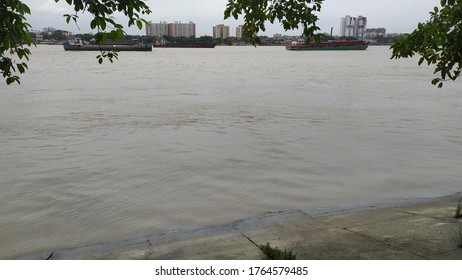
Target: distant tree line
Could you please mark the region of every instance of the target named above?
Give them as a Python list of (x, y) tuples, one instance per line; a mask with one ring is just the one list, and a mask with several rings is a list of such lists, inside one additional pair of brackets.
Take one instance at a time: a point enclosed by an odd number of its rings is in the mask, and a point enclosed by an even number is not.
[(47, 32), (47, 31), (37, 33), (29, 32), (29, 36), (34, 40), (32, 41), (37, 41), (39, 36), (40, 36), (41, 39), (49, 41), (55, 41), (59, 42), (60, 41), (64, 41), (68, 38), (67, 33), (66, 31), (60, 30), (55, 30), (51, 32)]
[[(212, 42), (222, 46), (245, 45), (252, 45), (251, 39), (246, 37), (240, 38), (235, 37), (219, 38), (212, 38), (211, 36), (191, 37), (176, 37), (165, 35), (161, 38), (167, 42), (188, 43), (207, 43)], [(46, 31), (37, 33), (29, 33), (30, 36), (36, 43), (39, 35), (42, 40), (48, 41), (61, 42), (73, 38), (78, 38), (88, 42), (95, 42), (97, 39), (95, 34), (91, 33), (86, 33), (67, 36), (68, 31), (59, 30), (55, 30), (51, 32)], [(124, 39), (146, 43), (156, 43), (160, 38), (156, 36), (132, 35), (124, 35), (123, 38)], [(399, 40), (404, 35), (396, 37), (386, 37), (380, 36), (370, 39), (377, 45), (389, 45), (394, 44), (395, 40)], [(280, 38), (272, 38), (265, 36), (260, 36), (261, 45), (284, 45), (287, 40)], [(332, 40), (357, 40), (357, 38), (344, 36), (340, 37), (336, 36), (332, 36), (325, 34), (319, 34), (321, 42)]]
[[(396, 36), (386, 36), (388, 37), (380, 36), (379, 36), (367, 39), (375, 43), (372, 44), (379, 45), (391, 45), (396, 41), (401, 39), (406, 36), (404, 35), (400, 35)], [(323, 42), (331, 40), (358, 40), (358, 38), (352, 37), (343, 36), (339, 37), (336, 37), (324, 34), (320, 34), (320, 41)]]

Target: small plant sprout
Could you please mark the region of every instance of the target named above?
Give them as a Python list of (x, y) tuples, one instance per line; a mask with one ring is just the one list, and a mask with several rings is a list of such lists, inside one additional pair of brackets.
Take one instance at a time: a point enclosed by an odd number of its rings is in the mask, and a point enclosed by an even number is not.
[(296, 254), (294, 254), (292, 250), (285, 250), (287, 249), (282, 250), (277, 247), (271, 247), (269, 243), (265, 244), (267, 245), (261, 245), (259, 246), (260, 250), (264, 253), (269, 260), (295, 260), (296, 256)]

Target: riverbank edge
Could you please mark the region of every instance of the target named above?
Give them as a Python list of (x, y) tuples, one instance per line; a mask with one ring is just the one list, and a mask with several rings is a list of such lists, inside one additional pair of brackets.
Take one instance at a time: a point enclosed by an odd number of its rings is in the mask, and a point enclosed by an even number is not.
[(462, 197), (461, 193), (433, 198), (413, 199), (402, 201), (362, 205), (353, 207), (297, 209), (289, 211), (271, 212), (222, 225), (192, 230), (179, 230), (99, 244), (19, 256), (12, 259), (23, 260), (91, 260), (112, 259), (134, 260), (151, 259), (156, 260), (195, 259), (266, 259), (257, 246), (268, 243), (275, 247), (293, 250), (299, 259), (462, 259), (462, 249), (457, 246), (457, 231), (462, 225), (462, 220), (454, 218), (457, 205)]

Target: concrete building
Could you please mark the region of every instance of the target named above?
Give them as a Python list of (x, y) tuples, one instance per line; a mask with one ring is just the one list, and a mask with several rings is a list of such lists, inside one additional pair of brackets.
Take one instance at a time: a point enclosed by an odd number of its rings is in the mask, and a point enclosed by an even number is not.
[(384, 28), (367, 28), (365, 34), (365, 38), (366, 38), (370, 39), (368, 38), (384, 37), (386, 36), (386, 29)]
[(149, 36), (154, 36), (161, 37), (165, 35), (168, 35), (168, 23), (165, 21), (157, 23), (148, 22), (150, 23), (148, 24), (146, 24), (146, 35)]
[(226, 38), (230, 37), (230, 27), (223, 24), (220, 24), (213, 27), (213, 38)]
[(178, 37), (196, 37), (196, 27), (195, 23), (191, 21), (188, 23), (183, 23), (176, 21), (173, 23), (169, 23), (168, 26), (168, 34), (169, 36)]
[(236, 38), (242, 38), (243, 36), (243, 25), (240, 25), (236, 27)]
[(340, 32), (339, 36), (346, 36), (348, 37), (353, 36), (355, 22), (352, 17), (351, 18), (348, 14), (347, 16), (341, 18), (340, 25)]
[(354, 17), (352, 17), (348, 15), (345, 15), (347, 16), (341, 18), (340, 31), (340, 36), (353, 37), (360, 39), (364, 39), (365, 37), (367, 22), (367, 18), (362, 16)]
[(149, 22), (146, 26), (146, 35), (150, 36), (154, 36), (161, 37), (165, 35), (176, 37), (196, 37), (196, 26), (194, 22), (184, 23), (177, 21), (173, 23), (168, 23), (165, 21), (158, 23), (153, 23)]

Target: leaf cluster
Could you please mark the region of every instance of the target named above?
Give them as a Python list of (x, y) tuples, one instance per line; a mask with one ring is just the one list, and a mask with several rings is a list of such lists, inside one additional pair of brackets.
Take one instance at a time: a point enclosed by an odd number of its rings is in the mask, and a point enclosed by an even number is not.
[[(128, 17), (128, 26), (136, 25), (140, 29), (142, 29), (143, 24), (148, 22), (140, 16), (142, 15), (151, 13), (150, 9), (145, 2), (145, 0), (65, 0), (70, 5), (74, 7), (75, 14), (68, 14), (64, 15), (68, 24), (71, 20), (77, 22), (79, 12), (88, 12), (94, 17), (90, 23), (90, 27), (93, 29), (97, 29), (100, 31), (104, 31), (108, 28), (112, 29), (116, 32), (112, 32), (111, 36), (120, 35), (120, 32), (123, 31), (123, 26), (115, 21), (114, 13), (119, 12)], [(64, 0), (54, 0), (56, 3)]]
[(224, 15), (225, 19), (232, 17), (237, 20), (242, 14), (244, 18), (243, 33), (244, 36), (250, 38), (254, 45), (261, 43), (258, 35), (259, 31), (265, 31), (265, 23), (268, 21), (273, 24), (277, 19), (286, 31), (297, 29), (301, 26), (303, 29), (303, 34), (308, 38), (315, 37), (314, 33), (320, 29), (316, 24), (318, 19), (316, 12), (320, 12), (323, 0), (229, 0)]
[[(101, 44), (106, 42), (107, 39), (115, 40), (123, 38), (125, 34), (123, 25), (117, 22), (114, 13), (119, 12), (124, 14), (128, 19), (128, 27), (135, 25), (141, 30), (144, 24), (149, 23), (140, 16), (151, 13), (150, 9), (145, 2), (145, 0), (64, 0), (70, 5), (74, 7), (75, 14), (65, 14), (66, 22), (69, 23), (72, 19), (77, 25), (78, 15), (79, 12), (87, 12), (91, 14), (93, 18), (90, 23), (90, 27), (97, 30), (95, 37), (96, 41)], [(101, 51), (101, 54), (97, 56), (97, 59), (100, 64), (103, 63), (104, 59), (108, 59), (112, 63), (114, 59), (118, 59), (118, 54), (114, 51)], [(63, 0), (54, 0), (58, 2)]]
[[(26, 63), (21, 60), (29, 60), (30, 51), (27, 47), (33, 44), (32, 38), (28, 32), (31, 26), (26, 21), (25, 15), (30, 14), (30, 8), (19, 0), (2, 0), (0, 3), (0, 72), (6, 80), (8, 85), (15, 82), (20, 83), (20, 78), (14, 72), (24, 73), (28, 67)], [(74, 21), (77, 25), (78, 13), (88, 12), (92, 15), (92, 19), (90, 23), (90, 27), (97, 30), (95, 37), (98, 43), (102, 43), (109, 39), (116, 40), (124, 37), (123, 25), (116, 21), (114, 14), (118, 12), (124, 14), (128, 19), (128, 26), (136, 25), (140, 30), (147, 21), (141, 16), (152, 13), (144, 0), (55, 0), (55, 2), (64, 1), (74, 8), (75, 13), (63, 15), (67, 22)], [(98, 62), (102, 63), (105, 58), (111, 61), (117, 58), (117, 53), (110, 51), (103, 51), (97, 57)], [(20, 61), (15, 61), (16, 56)]]
[[(20, 60), (24, 59), (29, 60), (30, 51), (27, 47), (32, 45), (33, 43), (28, 31), (31, 26), (26, 21), (25, 15), (30, 13), (30, 8), (19, 0), (3, 0), (0, 4), (0, 72), (8, 85), (15, 82), (20, 83), (19, 78), (14, 72), (24, 73), (28, 67), (26, 63)], [(16, 60), (17, 57), (19, 61)]]
[(433, 79), (432, 84), (441, 88), (446, 80), (455, 80), (461, 75), (462, 59), (462, 0), (440, 0), (441, 8), (435, 7), (430, 14), (430, 19), (424, 23), (419, 23), (417, 29), (410, 34), (399, 39), (391, 46), (392, 52), (392, 58), (405, 58), (414, 56), (415, 54), (420, 55), (419, 65), (425, 62), (429, 65), (435, 65), (434, 74), (439, 74), (439, 77)]

